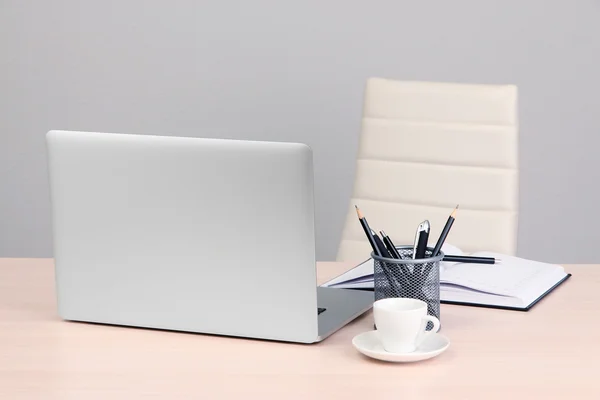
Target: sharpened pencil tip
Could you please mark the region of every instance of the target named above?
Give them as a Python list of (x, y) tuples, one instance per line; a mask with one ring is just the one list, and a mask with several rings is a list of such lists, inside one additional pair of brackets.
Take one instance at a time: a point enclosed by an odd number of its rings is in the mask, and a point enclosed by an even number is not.
[(362, 219), (363, 217), (362, 213), (358, 207), (359, 206), (355, 205), (356, 211), (359, 219)]
[(459, 208), (459, 206), (458, 204), (451, 214), (451, 217), (454, 218)]

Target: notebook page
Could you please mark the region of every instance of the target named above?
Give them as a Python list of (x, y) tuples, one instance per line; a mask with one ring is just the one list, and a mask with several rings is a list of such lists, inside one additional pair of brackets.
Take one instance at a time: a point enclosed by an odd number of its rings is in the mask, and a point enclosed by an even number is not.
[(494, 294), (517, 297), (526, 292), (535, 284), (536, 280), (543, 279), (543, 276), (563, 267), (490, 252), (477, 252), (473, 256), (500, 258), (502, 262), (492, 265), (459, 263), (445, 267), (441, 272), (440, 283), (448, 283), (463, 286), (477, 290)]
[(441, 251), (446, 255), (464, 255), (464, 254), (461, 249), (453, 245), (444, 243), (442, 246)]
[(521, 308), (525, 307), (525, 302), (519, 298), (515, 297), (492, 294), (466, 289), (443, 286), (440, 291), (440, 298), (442, 301), (453, 302), (457, 302), (487, 305)]
[(349, 283), (342, 283), (334, 285), (328, 286), (332, 288), (347, 289), (368, 289), (373, 290), (374, 288), (374, 282), (375, 281), (372, 280), (368, 281), (364, 281)]
[[(374, 268), (374, 261), (370, 258), (354, 268), (339, 276), (321, 285), (324, 287), (332, 287), (349, 286), (353, 283), (358, 283), (361, 277), (365, 278), (362, 283), (371, 281), (371, 287), (372, 287)], [(463, 255), (463, 252), (458, 247), (445, 243), (442, 247), (442, 251), (446, 254), (457, 255)], [(445, 262), (440, 264), (440, 268), (442, 269), (447, 266), (456, 264)]]
[(369, 275), (373, 275), (374, 268), (373, 259), (370, 258), (343, 274), (321, 285), (322, 287), (328, 287), (343, 283), (361, 278)]
[(543, 294), (550, 289), (567, 276), (567, 274), (562, 267), (561, 267), (549, 272), (539, 279), (536, 279), (535, 284), (527, 288), (520, 296), (525, 304), (529, 305)]

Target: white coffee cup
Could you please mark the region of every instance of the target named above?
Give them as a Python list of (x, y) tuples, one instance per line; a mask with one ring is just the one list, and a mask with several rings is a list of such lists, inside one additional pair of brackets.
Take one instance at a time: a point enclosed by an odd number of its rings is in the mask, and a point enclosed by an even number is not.
[[(440, 327), (440, 321), (435, 317), (427, 314), (427, 304), (423, 301), (417, 299), (405, 298), (387, 298), (376, 301), (373, 306), (375, 323), (379, 337), (384, 348), (387, 352), (398, 353), (405, 353), (414, 352), (427, 336), (439, 331)], [(434, 326), (431, 330), (427, 331), (426, 329), (428, 322), (432, 322)]]

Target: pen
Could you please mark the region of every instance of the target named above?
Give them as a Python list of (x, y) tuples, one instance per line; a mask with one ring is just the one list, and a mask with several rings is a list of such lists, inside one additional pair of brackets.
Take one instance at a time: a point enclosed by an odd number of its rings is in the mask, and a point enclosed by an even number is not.
[(500, 260), (490, 257), (463, 256), (445, 255), (442, 261), (451, 262), (471, 263), (488, 264), (494, 264), (500, 261)]
[[(384, 262), (380, 262), (382, 270), (385, 275), (391, 290), (392, 290), (396, 297), (400, 297), (400, 291), (401, 287), (396, 279), (393, 274), (388, 263)], [(385, 258), (392, 258), (392, 257), (379, 237), (376, 232), (372, 231), (372, 234), (376, 244), (381, 250), (382, 255), (381, 256)]]
[[(389, 251), (395, 259), (401, 259), (403, 258), (397, 250), (394, 244), (389, 236), (382, 230), (380, 232), (382, 236), (384, 243)], [(409, 279), (410, 277), (410, 273), (405, 265), (399, 263), (398, 265), (401, 271), (404, 276), (404, 280), (406, 284), (410, 284)]]
[(452, 226), (453, 222), (454, 222), (456, 213), (459, 207), (459, 205), (456, 206), (456, 207), (449, 217), (445, 225), (435, 246), (433, 251), (432, 256), (433, 257), (437, 256), (441, 249)]
[(419, 224), (416, 234), (413, 252), (413, 259), (420, 259), (425, 258), (430, 227), (429, 221), (426, 220)]
[(386, 235), (384, 231), (380, 231), (382, 239), (388, 251), (391, 255), (392, 257), (396, 259), (400, 259), (402, 258), (400, 254), (398, 252), (395, 246), (389, 237), (389, 236)]
[(380, 249), (381, 257), (388, 258), (393, 258), (392, 256), (382, 241), (379, 237), (376, 232), (372, 231), (371, 232), (371, 233), (378, 248)]

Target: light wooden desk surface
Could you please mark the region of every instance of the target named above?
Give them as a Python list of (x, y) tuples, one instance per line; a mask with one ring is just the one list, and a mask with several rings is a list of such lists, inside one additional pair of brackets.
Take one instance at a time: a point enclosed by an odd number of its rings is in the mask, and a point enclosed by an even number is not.
[[(358, 333), (372, 329), (373, 321), (370, 311), (320, 344), (303, 345), (68, 322), (58, 319), (55, 309), (53, 260), (47, 259), (0, 259), (0, 399), (131, 399), (139, 397), (213, 399), (223, 398), (334, 399), (512, 399), (517, 398), (538, 399), (600, 399), (600, 326), (598, 311), (600, 304), (600, 266), (580, 265), (568, 267), (573, 277), (528, 313), (444, 305), (441, 313), (442, 333), (450, 338), (451, 347), (437, 358), (416, 364), (392, 364), (375, 361), (361, 355), (351, 346), (351, 339)], [(323, 282), (349, 268), (348, 264), (320, 263), (319, 280)]]

